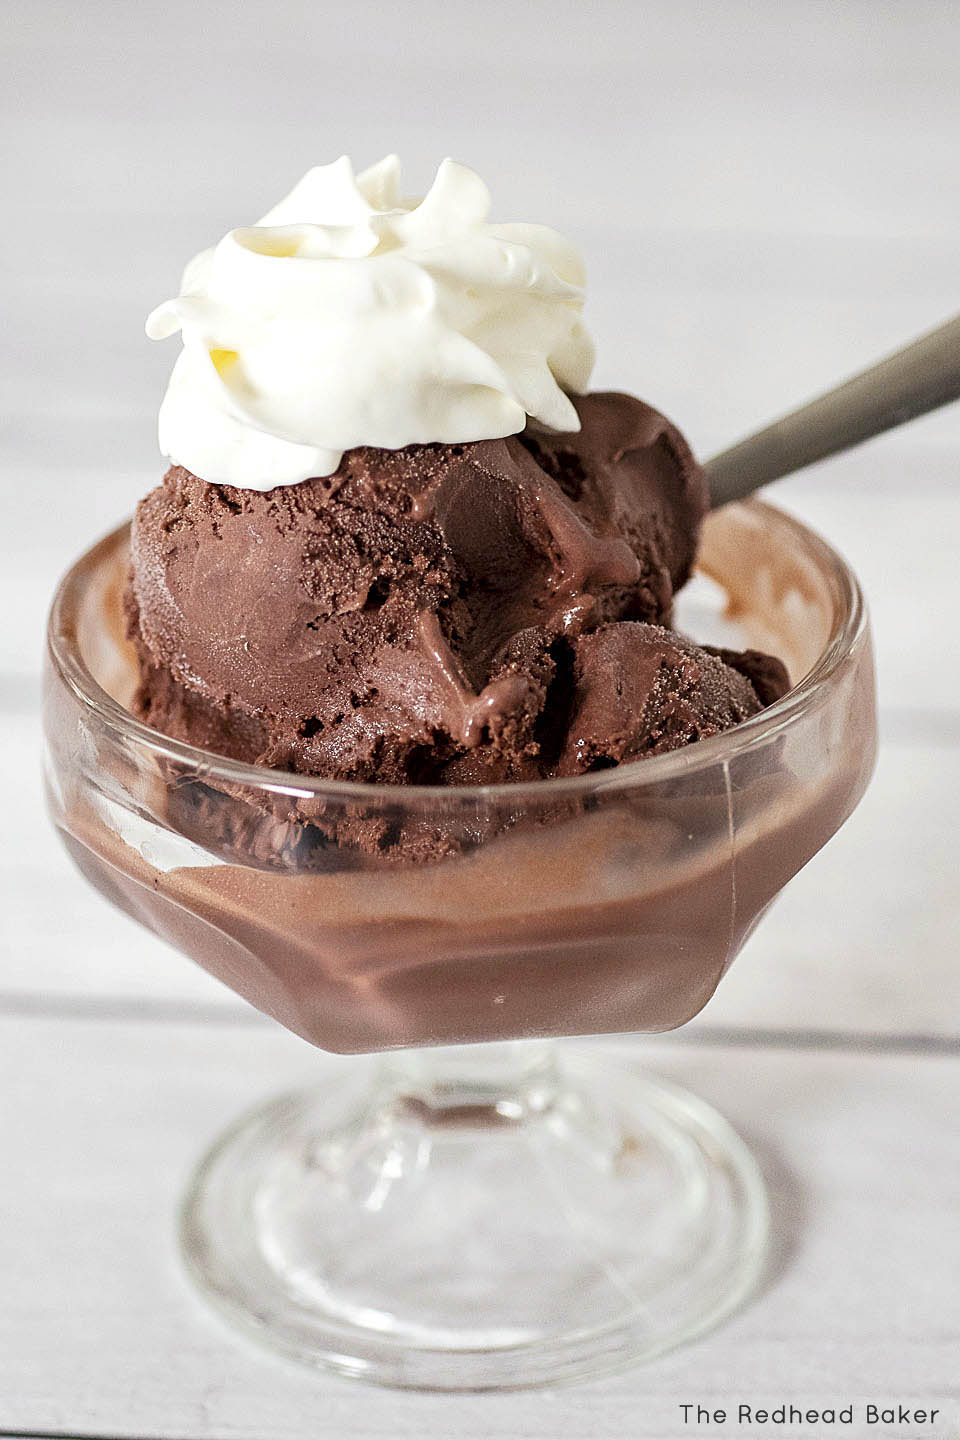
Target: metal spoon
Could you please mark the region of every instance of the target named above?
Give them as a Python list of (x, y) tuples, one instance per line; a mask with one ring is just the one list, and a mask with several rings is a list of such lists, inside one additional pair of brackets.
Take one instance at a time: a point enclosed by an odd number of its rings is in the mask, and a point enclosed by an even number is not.
[(713, 509), (745, 496), (764, 485), (960, 398), (960, 315), (902, 349), (709, 460), (705, 465)]

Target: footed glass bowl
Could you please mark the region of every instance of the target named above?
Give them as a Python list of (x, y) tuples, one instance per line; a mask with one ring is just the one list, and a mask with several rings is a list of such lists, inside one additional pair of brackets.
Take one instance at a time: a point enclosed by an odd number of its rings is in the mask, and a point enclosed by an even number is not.
[[(659, 1353), (709, 1326), (746, 1296), (761, 1269), (767, 1218), (762, 1180), (746, 1149), (715, 1111), (675, 1088), (586, 1061), (556, 1061), (550, 1037), (675, 1028), (699, 1012), (770, 901), (854, 809), (872, 773), (876, 742), (872, 655), (863, 601), (850, 569), (819, 537), (771, 507), (752, 501), (709, 516), (698, 565), (745, 642), (783, 657), (795, 683), (788, 696), (731, 732), (666, 755), (568, 780), (479, 788), (391, 787), (336, 783), (249, 766), (168, 739), (136, 721), (126, 708), (137, 676), (120, 618), (128, 539), (122, 529), (92, 548), (63, 579), (51, 612), (45, 693), (46, 770), (51, 815), (79, 868), (107, 897), (296, 1033), (330, 1052), (393, 1052), (378, 1063), (344, 1062), (342, 1083), (282, 1097), (239, 1122), (203, 1161), (183, 1212), (184, 1252), (204, 1291), (234, 1320), (298, 1358), (394, 1385), (491, 1390), (589, 1374)], [(684, 618), (698, 639), (721, 620), (694, 607)]]

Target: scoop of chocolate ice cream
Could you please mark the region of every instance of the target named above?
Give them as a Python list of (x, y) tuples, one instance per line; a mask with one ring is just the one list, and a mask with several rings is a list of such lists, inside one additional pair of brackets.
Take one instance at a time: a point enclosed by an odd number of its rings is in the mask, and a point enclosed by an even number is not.
[(710, 646), (705, 646), (706, 653), (716, 656), (728, 666), (737, 671), (749, 681), (762, 706), (766, 707), (784, 695), (790, 687), (789, 675), (783, 662), (775, 657), (754, 649), (740, 651)]
[[(600, 737), (600, 685), (589, 678), (611, 646), (627, 670), (631, 645), (646, 665), (655, 642), (638, 640), (638, 632), (669, 622), (673, 596), (689, 575), (706, 500), (703, 476), (681, 434), (661, 414), (626, 394), (594, 394), (575, 400), (582, 427), (576, 435), (536, 432), (469, 444), (350, 450), (334, 475), (264, 492), (214, 486), (176, 466), (138, 508), (133, 525), (129, 623), (142, 668), (136, 708), (152, 725), (181, 739), (262, 764), (334, 778), (429, 783), (535, 778), (579, 763), (580, 753), (616, 759), (646, 752), (635, 728), (622, 742)], [(571, 665), (576, 672), (585, 750), (561, 733), (569, 715)], [(732, 675), (740, 697), (723, 712), (731, 725), (755, 696), (748, 682), (715, 660), (716, 672)], [(687, 676), (710, 657), (693, 661), (674, 637), (670, 674)], [(678, 713), (656, 743), (683, 730)], [(647, 695), (638, 679), (629, 694)]]
[(628, 621), (602, 626), (575, 641), (572, 706), (565, 743), (558, 762), (558, 774), (571, 775), (614, 766), (626, 760), (663, 753), (720, 733), (763, 709), (763, 704), (749, 678), (732, 664), (659, 626)]

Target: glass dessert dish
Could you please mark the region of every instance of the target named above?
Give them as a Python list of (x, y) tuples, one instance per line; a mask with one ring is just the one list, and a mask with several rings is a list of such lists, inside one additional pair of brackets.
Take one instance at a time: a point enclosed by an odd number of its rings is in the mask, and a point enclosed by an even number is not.
[(202, 1162), (182, 1212), (183, 1250), (202, 1289), (230, 1319), (301, 1360), (385, 1383), (424, 1388), (493, 1390), (588, 1375), (655, 1355), (701, 1332), (742, 1301), (761, 1274), (767, 1224), (763, 1180), (747, 1149), (716, 1112), (677, 1088), (550, 1047), (552, 1037), (675, 1028), (698, 1013), (773, 897), (848, 817), (867, 785), (876, 750), (873, 666), (867, 619), (855, 576), (822, 539), (775, 509), (753, 501), (708, 516), (698, 569), (718, 586), (743, 638), (785, 660), (795, 687), (782, 699), (736, 728), (679, 751), (568, 779), (486, 787), (393, 787), (330, 782), (234, 762), (161, 736), (128, 713), (137, 670), (123, 633), (120, 599), (128, 557), (125, 529), (97, 544), (63, 579), (50, 619), (45, 698), (46, 762), (51, 814), (73, 858), (101, 893), (297, 1034), (334, 1053), (391, 1052), (377, 1061), (344, 1061), (342, 1081), (283, 1096), (240, 1120)]

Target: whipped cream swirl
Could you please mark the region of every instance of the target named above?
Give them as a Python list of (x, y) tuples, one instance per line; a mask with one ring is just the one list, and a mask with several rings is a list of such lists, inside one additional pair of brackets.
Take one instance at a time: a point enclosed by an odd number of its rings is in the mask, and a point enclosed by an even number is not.
[(556, 232), (539, 224), (489, 224), (490, 195), (479, 175), (445, 159), (425, 199), (400, 198), (398, 157), (390, 156), (355, 177), (348, 157), (314, 169), (255, 226), (234, 230), (187, 265), (180, 296), (161, 305), (147, 318), (147, 335), (158, 340), (181, 330), (183, 344), (160, 411), (159, 432), (163, 454), (209, 482), (264, 491), (336, 471), (344, 451), (362, 445), (393, 449), (420, 443), (455, 443), (502, 437), (522, 430), (530, 417), (555, 432), (580, 429), (576, 412), (566, 392), (585, 392), (595, 351), (581, 320), (585, 275), (580, 253)]

